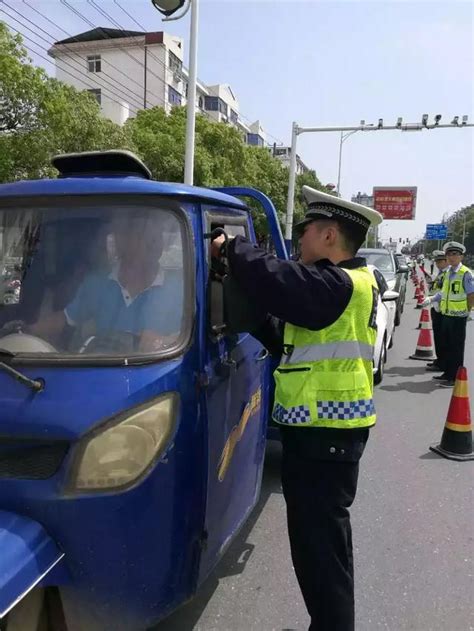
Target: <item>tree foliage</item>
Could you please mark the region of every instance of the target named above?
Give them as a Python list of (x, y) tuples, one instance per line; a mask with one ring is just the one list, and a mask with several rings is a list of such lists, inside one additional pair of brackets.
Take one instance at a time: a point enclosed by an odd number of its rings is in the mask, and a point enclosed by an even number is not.
[[(446, 214), (443, 216), (442, 223), (446, 224), (448, 228), (448, 241), (456, 241), (462, 243), (464, 238), (464, 244), (466, 248), (466, 255), (465, 259), (468, 265), (474, 266), (474, 203), (459, 209), (450, 215)], [(436, 249), (438, 249), (438, 240), (429, 240), (427, 241), (418, 241), (412, 248), (412, 253), (421, 253), (423, 250), (426, 254), (430, 254)]]
[[(177, 107), (168, 114), (160, 107), (140, 111), (122, 127), (100, 116), (99, 107), (93, 96), (51, 78), (41, 69), (33, 66), (19, 36), (12, 36), (4, 23), (0, 22), (0, 182), (54, 176), (55, 172), (50, 165), (50, 158), (55, 154), (99, 149), (128, 148), (136, 152), (150, 168), (155, 179), (163, 181), (182, 182), (184, 175), (184, 160), (186, 117), (186, 109)], [(237, 128), (197, 115), (196, 122), (195, 158), (194, 180), (196, 185), (210, 187), (243, 186), (255, 188), (266, 194), (274, 203), (282, 224), (285, 216), (289, 171), (267, 149), (247, 145)], [(324, 190), (313, 170), (298, 176), (294, 218), (297, 222), (305, 212), (300, 192), (303, 184)], [(254, 210), (255, 227), (258, 233), (267, 233), (266, 220), (261, 211)]]
[[(289, 172), (267, 149), (247, 145), (236, 128), (225, 124), (211, 121), (205, 117), (197, 115), (196, 123), (194, 183), (199, 186), (215, 187), (232, 186), (245, 186), (255, 188), (266, 194), (273, 201), (281, 222), (285, 214)], [(135, 118), (127, 121), (125, 128), (130, 140), (139, 154), (151, 170), (155, 179), (167, 181), (183, 181), (186, 114), (184, 108), (174, 108), (168, 116), (160, 106), (151, 109), (140, 111)], [(297, 191), (305, 184), (324, 189), (313, 170), (297, 177)], [(254, 216), (257, 232), (266, 232), (266, 219), (258, 211)], [(304, 212), (302, 199), (298, 195), (295, 206), (295, 219), (300, 218)]]
[(50, 165), (50, 160), (53, 155), (60, 153), (129, 146), (129, 142), (122, 128), (101, 116), (98, 104), (90, 94), (75, 89), (47, 76), (43, 70), (32, 66), (19, 36), (12, 36), (4, 24), (0, 22), (0, 182), (22, 179), (35, 178), (54, 175), (55, 171)]

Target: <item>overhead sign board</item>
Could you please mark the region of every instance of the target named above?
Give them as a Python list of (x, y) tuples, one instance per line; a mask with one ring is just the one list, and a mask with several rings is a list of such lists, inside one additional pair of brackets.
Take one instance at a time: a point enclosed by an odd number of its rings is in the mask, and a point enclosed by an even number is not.
[(447, 238), (448, 227), (444, 224), (427, 224), (426, 227), (425, 239), (430, 240), (441, 240)]
[(415, 216), (417, 191), (417, 187), (373, 187), (374, 209), (381, 213), (385, 220), (413, 220)]

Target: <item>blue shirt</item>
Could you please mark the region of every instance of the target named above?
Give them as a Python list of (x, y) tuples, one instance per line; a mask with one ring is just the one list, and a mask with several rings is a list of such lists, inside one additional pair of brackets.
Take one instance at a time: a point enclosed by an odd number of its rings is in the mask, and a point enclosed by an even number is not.
[(96, 328), (96, 334), (106, 334), (113, 331), (123, 331), (138, 334), (145, 330), (151, 330), (160, 335), (169, 335), (180, 332), (183, 310), (182, 271), (178, 269), (176, 274), (168, 272), (164, 278), (161, 274), (161, 282), (156, 281), (147, 289), (132, 299), (113, 274), (109, 275), (94, 274), (87, 277), (79, 288), (74, 298), (64, 311), (70, 325), (80, 325), (92, 319)]

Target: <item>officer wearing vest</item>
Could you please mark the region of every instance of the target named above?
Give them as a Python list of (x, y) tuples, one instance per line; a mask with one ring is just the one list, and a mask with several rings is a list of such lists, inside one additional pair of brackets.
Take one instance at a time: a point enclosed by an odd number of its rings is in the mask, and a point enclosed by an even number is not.
[[(444, 372), (445, 368), (445, 351), (444, 338), (442, 334), (442, 316), (440, 312), (440, 306), (438, 302), (434, 302), (431, 309), (431, 314), (434, 343), (436, 355), (436, 360), (427, 364), (426, 370), (430, 372)], [(429, 296), (433, 297), (442, 290), (443, 282), (445, 273), (448, 266), (446, 255), (443, 250), (436, 250), (432, 252), (433, 262), (439, 272), (429, 283)]]
[(462, 262), (463, 256), (466, 250), (465, 246), (457, 242), (448, 242), (443, 247), (449, 267), (445, 273), (441, 290), (434, 296), (425, 300), (423, 304), (438, 303), (442, 317), (442, 329), (443, 343), (446, 350), (443, 374), (433, 377), (439, 381), (440, 387), (450, 388), (454, 386), (457, 371), (464, 363), (464, 352), (467, 320), (470, 312), (474, 305), (474, 279), (472, 273)]
[[(241, 287), (268, 316), (265, 325), (253, 333), (280, 361), (275, 373), (276, 386), (273, 418), (280, 425), (283, 449), (282, 468), (282, 485), (286, 504), (291, 553), (296, 574), (311, 620), (310, 629), (321, 631), (352, 631), (354, 627), (354, 585), (351, 529), (349, 509), (356, 495), (359, 464), (369, 433), (376, 420), (373, 398), (373, 357), (376, 334), (377, 285), (364, 259), (355, 256), (365, 239), (368, 228), (381, 222), (383, 217), (375, 210), (303, 186), (303, 195), (309, 207), (303, 221), (295, 227), (300, 240), (300, 261), (282, 261), (238, 236), (229, 244), (228, 256), (233, 275)], [(219, 238), (212, 243), (212, 256), (218, 256), (223, 239)]]

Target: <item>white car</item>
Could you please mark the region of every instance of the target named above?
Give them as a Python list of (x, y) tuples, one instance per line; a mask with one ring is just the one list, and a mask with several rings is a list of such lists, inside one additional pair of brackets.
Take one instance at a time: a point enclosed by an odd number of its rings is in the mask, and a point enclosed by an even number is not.
[(374, 384), (380, 384), (383, 378), (384, 371), (384, 367), (387, 357), (387, 351), (393, 344), (393, 339), (397, 306), (398, 293), (389, 289), (386, 281), (382, 273), (374, 265), (368, 265), (368, 267), (373, 274), (377, 283), (379, 289), (379, 293), (376, 322), (377, 326), (377, 335), (374, 356)]

